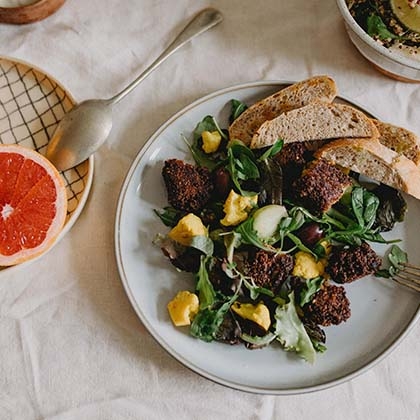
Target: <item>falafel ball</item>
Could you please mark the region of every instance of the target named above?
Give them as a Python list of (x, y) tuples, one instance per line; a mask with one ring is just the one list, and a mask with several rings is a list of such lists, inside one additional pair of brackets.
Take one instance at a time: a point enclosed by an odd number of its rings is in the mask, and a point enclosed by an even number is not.
[(302, 307), (305, 319), (306, 319), (318, 325), (324, 326), (337, 325), (347, 320), (351, 316), (350, 303), (347, 297), (344, 287), (333, 285), (328, 283), (324, 283), (323, 287), (314, 295), (312, 301)]
[(195, 166), (177, 159), (170, 159), (165, 161), (162, 173), (167, 192), (169, 203), (176, 209), (188, 212), (196, 212), (202, 209), (209, 200), (213, 189), (213, 184), (211, 180), (211, 173), (207, 168)]
[(345, 248), (332, 252), (328, 261), (326, 272), (330, 275), (332, 280), (337, 283), (349, 283), (373, 273), (377, 271), (381, 265), (382, 261), (381, 259), (370, 246), (367, 242), (363, 242), (360, 246)]
[(256, 285), (270, 290), (274, 293), (277, 293), (283, 283), (287, 278), (293, 269), (294, 263), (293, 257), (288, 254), (282, 254), (276, 255), (267, 251), (259, 250), (256, 252), (250, 254), (246, 263), (246, 275), (252, 277)]
[(346, 188), (352, 184), (351, 178), (338, 168), (330, 164), (325, 159), (318, 159), (310, 163), (308, 167), (303, 170), (302, 174), (293, 184), (294, 194), (298, 202), (311, 211), (316, 214), (320, 214), (325, 212), (330, 209), (332, 205), (339, 201)]

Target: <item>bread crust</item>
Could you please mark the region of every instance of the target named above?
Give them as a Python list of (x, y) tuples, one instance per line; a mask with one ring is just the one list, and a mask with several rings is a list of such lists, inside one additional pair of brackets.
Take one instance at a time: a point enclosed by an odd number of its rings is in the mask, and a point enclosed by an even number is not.
[[(405, 156), (392, 150), (380, 143), (378, 139), (374, 138), (370, 139), (365, 138), (347, 139), (334, 140), (321, 148), (315, 153), (315, 157), (325, 159), (331, 163), (350, 169), (361, 174), (365, 175), (378, 182), (383, 183), (400, 190), (420, 199), (420, 168), (412, 161)], [(382, 175), (383, 169), (387, 169), (387, 175)]]
[(250, 146), (252, 148), (261, 148), (269, 146), (273, 144), (280, 138), (286, 143), (301, 141), (307, 141), (351, 137), (378, 137), (379, 133), (371, 118), (359, 110), (349, 105), (337, 103), (327, 104), (317, 103), (313, 103), (297, 109), (292, 110), (281, 115), (270, 121), (263, 123), (253, 137)]
[(313, 102), (318, 102), (331, 103), (337, 95), (337, 87), (335, 81), (329, 76), (319, 75), (293, 84), (277, 92), (272, 95), (257, 102), (251, 106), (238, 117), (229, 127), (229, 137), (232, 139), (239, 139), (247, 145), (251, 143), (252, 138), (254, 134), (265, 121), (270, 120), (285, 112), (301, 107)]
[(396, 126), (392, 124), (377, 120), (373, 120), (379, 132), (379, 141), (385, 146), (391, 149), (413, 161), (416, 165), (420, 165), (420, 138), (414, 133), (402, 127)]

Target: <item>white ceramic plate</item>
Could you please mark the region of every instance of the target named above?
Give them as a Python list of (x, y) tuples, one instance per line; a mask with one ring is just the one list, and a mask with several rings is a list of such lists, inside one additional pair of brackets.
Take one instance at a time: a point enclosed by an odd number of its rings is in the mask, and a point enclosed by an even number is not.
[[(48, 142), (63, 115), (74, 106), (75, 102), (70, 93), (51, 76), (27, 63), (6, 57), (0, 57), (0, 144), (17, 144), (36, 150), (42, 154), (45, 154)], [(66, 187), (68, 202), (67, 218), (63, 229), (54, 244), (63, 238), (77, 220), (87, 200), (92, 183), (95, 158), (91, 157), (77, 166), (61, 173)], [(34, 260), (29, 261), (12, 267), (0, 267), (0, 278), (7, 275), (13, 270)]]
[[(352, 309), (352, 316), (346, 323), (339, 326), (326, 328), (328, 351), (318, 357), (314, 365), (310, 365), (292, 354), (284, 351), (277, 345), (258, 350), (248, 350), (243, 346), (231, 346), (217, 342), (206, 343), (189, 336), (187, 328), (175, 328), (169, 318), (166, 305), (180, 289), (194, 290), (192, 276), (187, 273), (178, 273), (152, 242), (156, 234), (167, 230), (153, 213), (153, 209), (160, 209), (166, 205), (166, 194), (161, 175), (162, 163), (169, 158), (176, 158), (192, 161), (181, 134), (189, 138), (197, 123), (208, 114), (216, 116), (222, 127), (226, 127), (232, 97), (250, 104), (278, 90), (283, 84), (279, 82), (258, 82), (225, 89), (198, 100), (175, 115), (154, 134), (137, 156), (128, 173), (120, 195), (116, 217), (115, 238), (117, 263), (124, 288), (138, 316), (156, 340), (173, 356), (189, 368), (205, 377), (224, 385), (246, 391), (271, 394), (290, 394), (322, 389), (345, 381), (364, 371), (389, 353), (402, 339), (410, 328), (419, 317), (419, 296), (384, 279), (366, 278), (346, 286)], [(408, 199), (409, 210), (405, 224), (400, 224), (392, 235), (405, 239), (402, 246), (411, 251), (412, 263), (419, 263), (418, 240), (416, 229), (408, 229), (415, 226), (420, 216), (420, 205), (413, 199)], [(383, 253), (386, 247), (379, 247), (378, 252)]]

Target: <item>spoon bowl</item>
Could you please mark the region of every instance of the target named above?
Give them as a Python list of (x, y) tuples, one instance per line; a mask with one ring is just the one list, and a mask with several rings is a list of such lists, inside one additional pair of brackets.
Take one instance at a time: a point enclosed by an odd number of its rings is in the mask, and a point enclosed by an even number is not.
[(47, 156), (57, 168), (58, 170), (62, 171), (75, 166), (82, 161), (84, 156), (88, 157), (96, 151), (107, 139), (112, 128), (112, 104), (107, 100), (86, 100), (77, 105), (62, 118), (49, 143), (47, 151)]
[(63, 171), (75, 166), (88, 158), (106, 141), (112, 128), (112, 107), (128, 94), (166, 59), (190, 40), (211, 28), (223, 20), (223, 16), (217, 9), (208, 8), (203, 10), (194, 17), (162, 54), (131, 83), (119, 93), (110, 99), (92, 99), (84, 101), (72, 109), (62, 118), (47, 147), (46, 156), (59, 170)]

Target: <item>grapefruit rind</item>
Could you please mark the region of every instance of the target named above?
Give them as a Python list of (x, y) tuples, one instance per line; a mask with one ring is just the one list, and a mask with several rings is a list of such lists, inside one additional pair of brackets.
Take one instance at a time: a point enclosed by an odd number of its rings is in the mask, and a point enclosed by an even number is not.
[[(24, 248), (10, 255), (6, 255), (0, 251), (0, 266), (9, 266), (16, 265), (35, 258), (41, 255), (50, 249), (56, 240), (64, 225), (67, 213), (67, 197), (65, 185), (63, 179), (58, 171), (49, 160), (39, 153), (33, 150), (17, 145), (0, 145), (0, 153), (15, 153), (21, 155), (26, 159), (31, 160), (42, 167), (53, 182), (55, 186), (56, 194), (55, 207), (56, 211), (51, 223), (47, 231), (44, 239), (39, 245), (28, 248)], [(3, 206), (2, 212), (0, 213), (0, 217), (3, 217), (11, 211), (11, 207)], [(7, 234), (4, 232), (0, 232), (0, 234)], [(0, 182), (2, 175), (0, 173)]]

